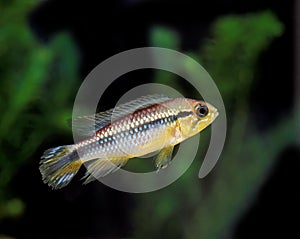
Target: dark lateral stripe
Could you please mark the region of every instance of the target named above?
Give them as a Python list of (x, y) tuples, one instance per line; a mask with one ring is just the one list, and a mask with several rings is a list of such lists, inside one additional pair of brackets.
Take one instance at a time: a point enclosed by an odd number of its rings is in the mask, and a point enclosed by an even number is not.
[(145, 123), (134, 128), (129, 128), (131, 129), (127, 130), (114, 134), (114, 135), (102, 138), (98, 141), (100, 145), (101, 148), (103, 144), (106, 148), (107, 144), (113, 144), (114, 141), (119, 138), (126, 138), (130, 136), (134, 135), (140, 132), (145, 132), (152, 129), (157, 127), (158, 126), (166, 125), (171, 123), (175, 121), (177, 119), (175, 115), (171, 115), (171, 116), (165, 118), (159, 119)]
[(177, 118), (182, 118), (187, 117), (193, 114), (193, 112), (191, 111), (182, 111), (177, 114)]

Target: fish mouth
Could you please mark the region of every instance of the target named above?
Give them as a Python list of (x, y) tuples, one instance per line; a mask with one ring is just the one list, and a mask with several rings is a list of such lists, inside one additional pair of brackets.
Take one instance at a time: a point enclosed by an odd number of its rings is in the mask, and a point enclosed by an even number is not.
[(215, 108), (214, 107), (211, 113), (211, 122), (213, 122), (219, 115), (219, 113), (217, 109)]
[(213, 112), (213, 120), (214, 120), (219, 116), (219, 112), (217, 110), (214, 114)]

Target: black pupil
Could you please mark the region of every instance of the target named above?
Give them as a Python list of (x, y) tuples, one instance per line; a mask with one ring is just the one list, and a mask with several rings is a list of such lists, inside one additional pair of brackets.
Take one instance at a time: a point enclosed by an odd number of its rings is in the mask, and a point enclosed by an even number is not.
[(203, 117), (207, 115), (208, 113), (208, 109), (206, 105), (198, 105), (197, 110), (197, 114), (199, 117)]

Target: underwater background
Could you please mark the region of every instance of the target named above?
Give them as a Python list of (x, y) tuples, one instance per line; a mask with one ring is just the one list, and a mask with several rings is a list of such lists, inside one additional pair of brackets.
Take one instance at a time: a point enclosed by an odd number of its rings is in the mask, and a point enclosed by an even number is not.
[[(300, 160), (300, 113), (300, 72), (298, 68), (300, 57), (300, 5), (298, 1), (239, 1), (235, 0), (185, 1), (134, 0), (88, 1), (52, 0), (34, 1), (0, 0), (0, 225), (0, 238), (181, 238), (196, 238), (211, 239), (234, 238), (245, 239), (249, 238), (300, 237), (296, 219), (300, 212), (299, 174)], [(73, 143), (72, 132), (66, 121), (71, 118), (74, 100), (81, 83), (93, 68), (110, 56), (129, 49), (148, 46), (166, 47), (187, 54), (200, 63), (209, 73), (215, 81), (223, 98), (227, 116), (227, 136), (224, 149), (218, 162), (210, 174), (203, 179), (198, 179), (198, 172), (209, 143), (210, 131), (206, 130), (201, 133), (201, 142), (196, 159), (182, 177), (166, 188), (154, 192), (142, 194), (131, 194), (117, 191), (97, 182), (82, 186), (80, 179), (84, 174), (84, 168), (66, 188), (55, 191), (43, 184), (38, 168), (41, 155), (47, 148)], [(99, 110), (111, 109), (125, 92), (142, 83), (154, 82), (171, 86), (187, 97), (198, 98), (196, 91), (182, 79), (171, 73), (158, 70), (145, 69), (128, 73), (118, 79), (106, 90), (99, 103)], [(142, 162), (133, 162), (135, 166), (145, 170)]]

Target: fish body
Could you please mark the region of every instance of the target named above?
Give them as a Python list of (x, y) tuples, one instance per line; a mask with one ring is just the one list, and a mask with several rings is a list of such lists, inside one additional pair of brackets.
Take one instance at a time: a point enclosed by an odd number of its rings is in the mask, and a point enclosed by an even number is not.
[[(93, 116), (81, 117), (72, 121), (74, 125), (90, 135), (87, 139), (72, 145), (59, 147), (47, 150), (42, 157), (40, 168), (43, 177), (43, 181), (53, 188), (60, 188), (66, 186), (71, 180), (77, 172), (82, 164), (86, 164), (87, 170), (85, 183), (92, 181), (96, 178), (104, 176), (116, 170), (126, 164), (129, 159), (146, 155), (150, 153), (160, 151), (156, 160), (156, 166), (158, 169), (166, 167), (170, 163), (174, 146), (198, 133), (212, 123), (218, 115), (217, 109), (208, 103), (191, 99), (183, 98), (171, 98), (163, 96), (154, 95), (152, 96), (146, 96), (117, 107), (115, 109), (100, 113)], [(89, 121), (95, 122), (95, 127), (91, 128), (84, 128), (85, 123)]]

